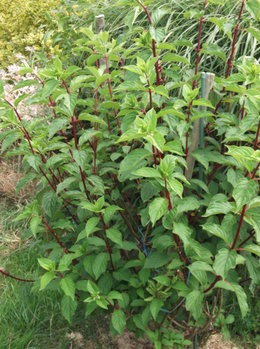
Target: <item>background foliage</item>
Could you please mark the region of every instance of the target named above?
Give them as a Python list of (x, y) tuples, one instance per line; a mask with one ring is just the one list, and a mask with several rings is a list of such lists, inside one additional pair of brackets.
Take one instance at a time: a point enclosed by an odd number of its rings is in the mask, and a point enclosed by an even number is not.
[[(8, 156), (22, 155), (26, 175), (18, 184), (18, 190), (33, 179), (37, 184), (37, 196), (16, 219), (28, 222), (27, 234), (32, 235), (42, 248), (39, 264), (46, 272), (35, 284), (34, 290), (48, 289), (61, 296), (61, 312), (70, 323), (80, 304), (84, 305), (86, 318), (96, 310), (106, 310), (112, 314), (111, 333), (123, 333), (125, 326), (141, 337), (145, 332), (157, 348), (189, 346), (198, 333), (204, 333), (214, 321), (228, 335), (228, 325), (239, 328), (239, 323), (233, 324), (235, 319), (248, 313), (251, 297), (257, 290), (259, 282), (259, 184), (259, 78), (258, 45), (259, 38), (257, 0), (248, 1), (243, 12), (243, 2), (209, 1), (203, 12), (201, 3), (167, 3), (148, 1), (149, 9), (133, 1), (103, 2), (90, 5), (89, 22), (84, 12), (87, 3), (67, 1), (59, 11), (56, 29), (46, 33), (44, 40), (52, 38), (54, 47), (59, 46), (60, 55), (50, 58), (41, 53), (36, 54), (33, 62), (22, 67), (20, 74), (31, 74), (29, 78), (17, 83), (14, 91), (33, 85), (33, 91), (21, 95), (11, 103), (1, 87), (2, 153)], [(191, 139), (191, 132), (197, 120), (203, 121), (206, 133), (205, 145), (193, 152), (196, 164), (192, 180), (186, 180), (186, 157)], [(108, 20), (112, 25), (111, 33), (105, 31), (96, 35), (89, 25), (102, 3), (108, 12)], [(201, 99), (200, 73), (202, 69), (217, 73), (210, 100)], [(46, 109), (45, 115), (29, 121), (24, 119), (20, 109), (21, 100), (29, 105), (43, 105)], [(202, 23), (203, 27), (200, 46), (198, 28)], [(151, 24), (147, 24), (148, 10), (151, 14)], [(121, 15), (113, 21), (114, 15), (119, 9)], [(236, 307), (228, 306), (229, 296)]]
[(60, 3), (61, 2), (58, 0), (38, 1), (32, 0), (1, 0), (0, 5), (0, 67), (7, 67), (8, 65), (17, 61), (16, 54), (26, 54), (26, 47), (35, 47), (36, 49), (40, 49), (43, 37), (45, 32), (50, 25), (51, 22), (47, 15), (47, 11), (51, 11), (57, 8)]

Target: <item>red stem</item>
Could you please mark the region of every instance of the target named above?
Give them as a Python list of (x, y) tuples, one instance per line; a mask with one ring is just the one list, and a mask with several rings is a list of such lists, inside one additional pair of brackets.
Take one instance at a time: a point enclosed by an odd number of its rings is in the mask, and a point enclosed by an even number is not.
[(205, 290), (204, 289), (204, 293), (206, 293), (210, 291), (212, 288), (213, 290), (213, 288), (218, 281), (221, 280), (221, 276), (216, 276), (215, 280), (214, 280), (210, 286)]
[[(228, 78), (229, 75), (232, 67), (232, 63), (234, 55), (235, 50), (236, 40), (239, 28), (239, 24), (242, 14), (245, 3), (245, 0), (243, 0), (241, 6), (237, 22), (234, 33), (232, 43), (231, 53), (230, 56), (228, 63), (227, 72), (226, 70), (225, 78)], [(222, 102), (222, 97), (219, 102), (218, 102), (213, 113), (215, 116)], [(225, 88), (224, 86), (221, 92), (223, 93), (225, 92)], [(207, 128), (208, 130), (208, 127)]]
[[(116, 109), (114, 109), (114, 113), (116, 118), (117, 123), (120, 133), (121, 136), (122, 134), (121, 125), (119, 119), (118, 120), (118, 115)], [(113, 95), (112, 91), (110, 78), (107, 79), (107, 80), (110, 96), (110, 97), (113, 102)], [(107, 75), (108, 74), (109, 74), (108, 58), (106, 54), (105, 56), (106, 70)]]
[(68, 254), (68, 250), (67, 249), (63, 244), (55, 233), (53, 229), (47, 224), (46, 217), (43, 209), (42, 208), (42, 212), (44, 224), (46, 232), (46, 234), (48, 230), (53, 236), (57, 242), (63, 250), (65, 254)]
[(238, 248), (240, 248), (247, 242), (255, 235), (255, 231), (252, 231), (246, 239), (239, 244)]
[(254, 145), (254, 150), (256, 150), (258, 146), (258, 141), (260, 130), (260, 122), (259, 120), (257, 131), (255, 140)]
[[(115, 270), (112, 258), (112, 253), (108, 238), (106, 236), (106, 245), (107, 251), (109, 255), (111, 266), (113, 270), (114, 272)], [(105, 234), (108, 228), (105, 223), (103, 218), (102, 213), (99, 213), (100, 219), (102, 223), (103, 227), (105, 231)]]
[[(199, 30), (198, 38), (197, 51), (196, 59), (195, 72), (195, 79), (193, 81), (192, 88), (195, 89), (196, 85), (196, 78), (198, 71), (199, 62), (200, 58), (201, 42), (202, 27), (203, 23), (203, 14), (200, 19)], [(207, 0), (205, 0), (204, 3), (203, 8), (203, 10), (204, 12), (207, 4)]]
[(231, 251), (232, 250), (235, 248), (240, 232), (243, 222), (247, 206), (246, 203), (243, 207), (242, 212), (240, 218), (239, 224), (237, 230), (233, 243), (231, 247)]
[[(148, 18), (149, 26), (151, 26), (153, 25), (152, 20), (147, 7), (141, 2), (143, 1), (138, 0), (137, 1), (141, 6), (146, 14), (147, 18)], [(158, 60), (155, 64), (156, 76), (156, 84), (159, 85), (161, 84), (160, 73), (159, 65)], [(158, 57), (157, 56), (156, 49), (156, 43), (154, 39), (152, 39), (152, 49), (154, 58)]]
[(11, 275), (11, 274), (0, 268), (0, 273), (7, 277), (9, 277), (15, 280), (23, 282), (33, 282), (36, 280), (25, 279)]
[(237, 22), (235, 29), (232, 43), (232, 47), (230, 57), (228, 63), (228, 65), (225, 77), (228, 78), (229, 75), (232, 67), (232, 63), (234, 55), (236, 42), (237, 35), (239, 28), (239, 24), (242, 14), (245, 3), (245, 0), (243, 0), (241, 6)]

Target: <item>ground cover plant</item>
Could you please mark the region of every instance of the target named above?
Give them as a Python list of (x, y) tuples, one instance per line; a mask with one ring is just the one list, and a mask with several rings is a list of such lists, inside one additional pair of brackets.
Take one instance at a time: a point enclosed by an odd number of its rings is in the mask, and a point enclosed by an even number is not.
[[(259, 178), (260, 153), (258, 143), (260, 126), (259, 117), (259, 64), (254, 55), (259, 50), (239, 52), (235, 46), (244, 32), (255, 47), (260, 35), (256, 22), (259, 18), (259, 1), (241, 1), (234, 8), (236, 20), (227, 28), (219, 15), (210, 21), (220, 27), (230, 44), (228, 55), (214, 43), (203, 44), (204, 17), (214, 5), (212, 1), (202, 1), (200, 9), (189, 22), (197, 26), (196, 42), (192, 42), (186, 38), (169, 37), (160, 24), (171, 15), (166, 7), (149, 9), (149, 5), (138, 1), (127, 1), (129, 11), (138, 4), (139, 12), (147, 22), (143, 30), (125, 42), (120, 35), (114, 37), (102, 29), (98, 34), (90, 25), (73, 31), (74, 39), (70, 44), (71, 58), (66, 45), (64, 54), (49, 60), (38, 54), (32, 64), (22, 67), (20, 74), (31, 74), (31, 78), (16, 84), (15, 90), (31, 85), (36, 87), (35, 92), (22, 94), (12, 103), (6, 98), (3, 85), (1, 89), (1, 127), (2, 153), (9, 157), (21, 155), (26, 176), (18, 183), (18, 190), (32, 180), (38, 183), (37, 196), (15, 220), (28, 220), (31, 233), (42, 247), (42, 256), (37, 260), (45, 272), (39, 280), (33, 280), (10, 274), (6, 269), (0, 269), (1, 274), (25, 282), (35, 282), (34, 288), (57, 291), (61, 298), (61, 307), (64, 317), (71, 323), (76, 310), (84, 305), (86, 318), (98, 309), (111, 313), (111, 333), (122, 333), (126, 327), (140, 337), (146, 334), (156, 348), (182, 348), (190, 345), (215, 322), (225, 330), (231, 320), (223, 307), (223, 296), (230, 293), (236, 296), (242, 318), (249, 312), (246, 292), (255, 292), (260, 279), (258, 257), (260, 253)], [(215, 62), (213, 71), (216, 75), (213, 90), (208, 100), (204, 92), (204, 75), (199, 69), (201, 60), (210, 61), (212, 56)], [(28, 121), (19, 112), (20, 101), (30, 104), (44, 105), (47, 115)], [(194, 130), (200, 125), (199, 146), (194, 147)], [(191, 47), (196, 55), (183, 55), (183, 49)], [(194, 168), (188, 164), (191, 156), (196, 160)], [(217, 1), (222, 9), (227, 1)], [(123, 7), (125, 1), (116, 4)]]

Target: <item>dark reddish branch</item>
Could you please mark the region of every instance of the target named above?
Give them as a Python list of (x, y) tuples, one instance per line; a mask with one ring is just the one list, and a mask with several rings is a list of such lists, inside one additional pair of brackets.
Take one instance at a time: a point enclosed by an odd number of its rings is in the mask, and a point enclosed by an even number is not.
[[(30, 147), (32, 154), (35, 155), (35, 152), (31, 143), (31, 138), (28, 132), (24, 126), (22, 126), (21, 129)], [(5, 98), (5, 100), (10, 106), (14, 111), (17, 117), (18, 121), (19, 124), (22, 120), (21, 117), (18, 112), (18, 111), (14, 105), (7, 100)]]
[[(150, 82), (151, 81), (147, 80), (148, 84), (149, 96), (149, 101), (150, 109), (154, 108), (153, 107), (152, 91), (151, 89)], [(155, 145), (152, 145), (152, 149), (154, 161), (154, 164), (157, 165), (157, 161), (156, 150), (154, 146)]]
[(246, 243), (255, 235), (255, 231), (251, 231), (251, 232), (248, 237), (239, 244), (238, 248), (240, 248)]
[(125, 75), (125, 71), (124, 62), (121, 56), (119, 54), (119, 59), (121, 67), (122, 67), (123, 75), (124, 77)]
[[(198, 71), (199, 62), (200, 58), (201, 42), (202, 27), (204, 18), (203, 19), (203, 14), (200, 19), (199, 30), (198, 38), (197, 51), (196, 59), (195, 72), (195, 79), (193, 81), (192, 88), (195, 89), (196, 85), (196, 78)], [(207, 0), (204, 1), (203, 11), (205, 11), (207, 3)]]
[(169, 192), (167, 186), (167, 179), (165, 175), (164, 179), (165, 185), (165, 194), (168, 201), (168, 210), (171, 210), (173, 208)]
[[(147, 7), (141, 2), (143, 1), (138, 0), (136, 1), (140, 4), (144, 11), (148, 19), (149, 25), (150, 26), (152, 26), (153, 25), (151, 17)], [(159, 65), (158, 60), (155, 64), (156, 76), (156, 84), (159, 85), (161, 84), (160, 73)], [(152, 39), (152, 49), (154, 58), (158, 57), (157, 56), (156, 49), (156, 43), (154, 39)]]
[(254, 150), (257, 150), (258, 146), (258, 142), (260, 130), (260, 121), (259, 121), (257, 130), (256, 135), (255, 141), (254, 144)]
[(42, 210), (42, 214), (45, 228), (46, 232), (46, 235), (48, 231), (51, 233), (57, 242), (63, 250), (65, 254), (68, 254), (68, 250), (67, 249), (63, 244), (55, 233), (53, 229), (49, 226), (46, 220), (46, 218), (43, 208)]
[[(107, 237), (106, 235), (106, 244), (107, 251), (109, 255), (111, 266), (113, 271), (115, 271), (115, 270), (112, 258), (112, 253), (108, 238)], [(99, 213), (99, 216), (103, 226), (105, 233), (106, 234), (106, 230), (108, 229), (107, 225), (105, 223), (102, 213)]]
[(254, 179), (258, 170), (260, 166), (260, 162), (259, 162), (252, 174), (252, 177), (250, 178)]
[(231, 251), (232, 250), (235, 248), (237, 241), (238, 240), (241, 229), (243, 222), (247, 206), (246, 203), (243, 207), (241, 214), (239, 223), (236, 233), (233, 243), (231, 247)]
[[(63, 80), (62, 85), (65, 87), (66, 91), (70, 96), (71, 94), (71, 92), (65, 80)], [(83, 126), (81, 122), (78, 117), (78, 115), (76, 111), (76, 110), (75, 108), (74, 113), (75, 117), (77, 121), (78, 122), (81, 129), (83, 128)]]
[[(116, 118), (117, 123), (120, 133), (121, 136), (122, 134), (121, 126), (116, 109), (114, 109), (114, 113)], [(111, 101), (113, 101), (113, 95), (112, 91), (110, 78), (107, 79), (107, 80)], [(108, 59), (107, 55), (105, 55), (106, 71), (107, 74), (109, 74), (109, 70)]]
[[(241, 6), (237, 22), (234, 33), (232, 43), (232, 45), (230, 57), (228, 61), (228, 65), (227, 70), (225, 76), (226, 80), (228, 78), (232, 67), (232, 64), (235, 51), (236, 40), (239, 28), (239, 23), (241, 18), (245, 3), (245, 0), (243, 0)], [(222, 102), (222, 97), (219, 102), (217, 104), (214, 111), (214, 114), (215, 116)], [(224, 86), (221, 92), (223, 93), (225, 92), (225, 88)]]
[(232, 47), (230, 57), (228, 63), (228, 65), (225, 77), (228, 78), (229, 75), (232, 67), (232, 63), (234, 55), (235, 50), (236, 40), (239, 28), (239, 24), (242, 14), (245, 3), (245, 0), (243, 0), (241, 6), (237, 22), (235, 29), (232, 43)]
[[(94, 142), (93, 146), (94, 154), (94, 173), (95, 175), (97, 170), (96, 166), (97, 152), (97, 139), (95, 135), (94, 138)], [(95, 100), (94, 115), (97, 116), (97, 105), (98, 93), (98, 89), (96, 89), (95, 92)], [(95, 131), (99, 130), (98, 129), (98, 122), (97, 124), (95, 121), (94, 126)]]
[(210, 291), (214, 287), (216, 283), (222, 279), (221, 276), (216, 276), (216, 277), (210, 286), (205, 290), (204, 289), (204, 293), (206, 293)]
[(35, 281), (36, 280), (25, 279), (11, 275), (11, 274), (0, 268), (0, 273), (7, 277), (9, 277), (15, 280), (23, 282), (30, 282), (30, 283)]

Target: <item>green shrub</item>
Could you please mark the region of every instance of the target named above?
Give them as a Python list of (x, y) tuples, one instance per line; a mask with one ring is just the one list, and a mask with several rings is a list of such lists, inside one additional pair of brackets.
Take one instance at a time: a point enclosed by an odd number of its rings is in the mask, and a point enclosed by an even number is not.
[[(165, 33), (160, 26), (160, 21), (171, 13), (156, 8), (152, 13), (149, 29), (142, 31), (131, 45), (109, 37), (108, 31), (95, 34), (88, 26), (74, 32), (75, 37), (71, 45), (72, 56), (84, 54), (84, 66), (67, 65), (69, 55), (48, 61), (41, 61), (42, 67), (28, 83), (37, 86), (34, 95), (24, 95), (11, 104), (7, 102), (1, 88), (2, 151), (8, 156), (22, 154), (26, 175), (18, 185), (18, 189), (31, 180), (38, 181), (38, 192), (33, 202), (28, 205), (16, 220), (29, 220), (31, 232), (36, 239), (41, 241), (45, 254), (38, 262), (45, 272), (36, 285), (41, 291), (46, 288), (60, 291), (62, 295), (61, 306), (63, 315), (71, 323), (77, 308), (84, 305), (86, 318), (98, 308), (112, 313), (111, 333), (122, 333), (126, 327), (140, 336), (147, 335), (156, 348), (182, 348), (191, 344), (193, 337), (206, 331), (221, 313), (223, 293), (233, 293), (237, 298), (242, 317), (246, 316), (248, 309), (244, 278), (248, 278), (253, 289), (259, 282), (260, 276), (258, 263), (260, 234), (258, 182), (260, 161), (258, 141), (260, 127), (259, 116), (259, 65), (253, 57), (242, 56), (235, 60), (235, 46), (240, 20), (233, 24), (232, 31), (233, 44), (228, 59), (219, 46), (208, 44), (200, 50), (202, 43), (197, 41), (197, 59), (191, 61), (179, 51), (196, 44), (175, 37), (164, 43)], [(222, 74), (216, 77), (210, 100), (204, 97), (204, 74), (197, 72), (200, 56), (215, 58), (218, 71), (222, 68)], [(22, 98), (29, 104), (50, 105), (45, 117), (27, 121), (19, 114), (19, 104)], [(190, 151), (200, 127), (200, 147), (193, 147), (192, 157), (196, 160), (194, 169), (189, 164), (191, 157)], [(257, 38), (259, 30), (243, 28)], [(33, 68), (24, 67), (20, 74), (33, 73)], [(149, 10), (138, 0), (149, 20)], [(196, 19), (203, 26), (202, 12)], [(15, 90), (24, 87), (24, 82), (15, 86)], [(20, 144), (14, 149), (10, 148), (15, 142)]]
[(34, 47), (39, 50), (43, 36), (49, 25), (48, 17), (46, 17), (46, 12), (55, 9), (61, 1), (57, 0), (40, 1), (30, 0), (20, 0), (22, 1), (14, 0), (11, 1), (7, 0), (2, 0), (0, 3), (0, 44), (1, 48), (0, 55), (0, 66), (5, 67), (12, 63), (16, 62), (17, 59), (15, 54), (26, 54), (26, 47)]

